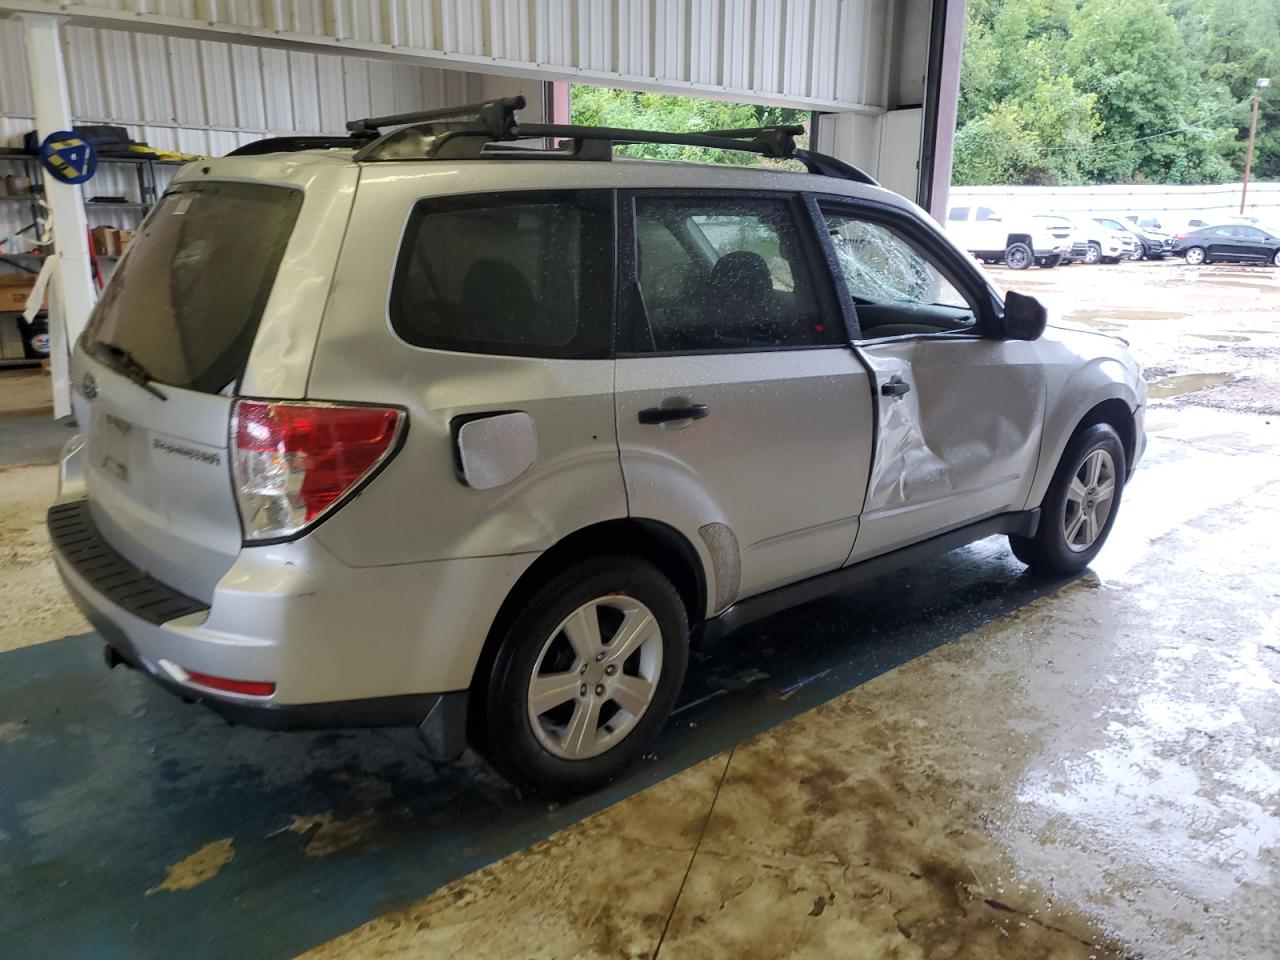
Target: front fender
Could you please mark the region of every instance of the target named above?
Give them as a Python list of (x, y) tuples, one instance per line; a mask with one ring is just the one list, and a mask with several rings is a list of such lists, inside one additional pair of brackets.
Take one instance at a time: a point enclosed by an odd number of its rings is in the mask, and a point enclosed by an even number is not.
[[(1096, 406), (1108, 400), (1121, 400), (1132, 416), (1146, 403), (1145, 385), (1136, 371), (1116, 357), (1101, 357), (1090, 360), (1067, 376), (1049, 400), (1037, 469), (1025, 506), (1030, 509), (1042, 502), (1067, 445), (1079, 425)], [(1135, 447), (1141, 450), (1141, 437)]]

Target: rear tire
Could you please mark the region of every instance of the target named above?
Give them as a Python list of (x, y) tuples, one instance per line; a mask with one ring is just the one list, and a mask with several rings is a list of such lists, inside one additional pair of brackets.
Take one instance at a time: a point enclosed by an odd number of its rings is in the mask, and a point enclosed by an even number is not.
[(497, 768), (516, 784), (553, 797), (577, 794), (598, 788), (620, 775), (648, 748), (668, 718), (682, 684), (688, 660), (689, 629), (684, 605), (674, 586), (657, 568), (633, 556), (613, 555), (588, 559), (569, 567), (540, 587), (512, 622), (497, 653), (485, 690), (483, 749)]
[(1272, 265), (1280, 267), (1280, 249), (1277, 249), (1274, 253), (1271, 259)]
[(1017, 270), (1024, 270), (1029, 268), (1034, 259), (1034, 255), (1031, 249), (1027, 244), (1020, 242), (1015, 242), (1006, 247), (1005, 262), (1010, 269)]
[(1110, 424), (1100, 423), (1081, 431), (1069, 442), (1042, 503), (1038, 530), (1034, 537), (1009, 535), (1009, 544), (1014, 555), (1034, 572), (1048, 574), (1069, 574), (1081, 571), (1093, 560), (1106, 541), (1119, 509), (1127, 468), (1123, 445), (1117, 432)]
[(1197, 266), (1207, 262), (1207, 258), (1205, 250), (1199, 247), (1191, 247), (1184, 252), (1184, 260), (1188, 265)]

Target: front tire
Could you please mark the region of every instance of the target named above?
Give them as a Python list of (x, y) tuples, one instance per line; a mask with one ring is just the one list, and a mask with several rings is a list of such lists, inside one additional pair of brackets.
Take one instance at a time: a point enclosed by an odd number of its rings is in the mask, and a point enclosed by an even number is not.
[(1280, 267), (1280, 249), (1277, 249), (1274, 253), (1271, 259), (1272, 265)]
[(1102, 259), (1102, 253), (1100, 244), (1093, 242), (1089, 242), (1087, 246), (1087, 251), (1084, 260), (1085, 263), (1091, 265), (1096, 264)]
[(538, 589), (507, 629), (488, 680), (483, 711), (485, 752), (502, 773), (519, 785), (550, 796), (572, 795), (596, 789), (617, 777), (642, 755), (668, 718), (682, 684), (688, 660), (689, 627), (682, 599), (668, 579), (652, 565), (635, 557), (620, 555), (593, 558), (569, 567)]
[(1191, 247), (1184, 252), (1184, 260), (1188, 265), (1197, 266), (1205, 263), (1207, 259), (1205, 249), (1198, 247)]
[(1016, 557), (1037, 573), (1060, 575), (1080, 572), (1091, 562), (1105, 543), (1119, 509), (1127, 469), (1123, 443), (1111, 424), (1099, 423), (1082, 431), (1069, 442), (1042, 504), (1038, 530), (1034, 537), (1009, 535), (1010, 547)]

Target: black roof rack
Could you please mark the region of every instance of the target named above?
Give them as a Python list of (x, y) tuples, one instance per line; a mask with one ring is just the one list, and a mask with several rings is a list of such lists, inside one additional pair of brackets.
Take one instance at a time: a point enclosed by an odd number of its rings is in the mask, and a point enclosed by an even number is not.
[[(487, 156), (599, 160), (610, 160), (614, 144), (648, 143), (704, 147), (749, 152), (772, 158), (798, 160), (812, 173), (874, 185), (878, 182), (860, 168), (826, 155), (795, 147), (795, 137), (805, 132), (802, 125), (783, 125), (692, 133), (679, 133), (577, 125), (518, 122), (515, 113), (526, 106), (522, 95), (445, 108), (348, 121), (348, 137), (283, 137), (254, 142), (238, 148), (229, 155), (248, 155), (295, 150), (340, 147), (357, 149), (356, 162), (435, 159), (480, 159)], [(516, 145), (518, 140), (562, 140), (549, 150)], [(383, 135), (379, 131), (389, 127), (397, 128)]]

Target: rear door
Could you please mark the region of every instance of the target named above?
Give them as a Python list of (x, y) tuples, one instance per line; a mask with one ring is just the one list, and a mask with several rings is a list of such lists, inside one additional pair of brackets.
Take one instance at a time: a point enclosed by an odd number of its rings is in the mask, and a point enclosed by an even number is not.
[(1206, 230), (1205, 247), (1207, 255), (1210, 259), (1231, 260), (1237, 259), (1238, 249), (1233, 226), (1222, 226)]
[(877, 413), (877, 445), (852, 561), (872, 556), (999, 513), (1023, 509), (1033, 476), (1044, 416), (1045, 391), (1038, 349), (1034, 343), (990, 339), (979, 336), (980, 324), (990, 312), (990, 297), (979, 278), (917, 221), (882, 207), (834, 200), (821, 205), (850, 304), (859, 321), (857, 348), (873, 372)]
[(854, 539), (867, 480), (874, 428), (868, 373), (848, 345), (809, 211), (799, 197), (776, 193), (677, 193), (641, 191), (621, 196), (622, 327), (617, 364), (617, 431), (631, 515), (671, 523), (710, 552), (717, 571), (716, 606), (842, 565)]
[(167, 584), (206, 602), (241, 547), (241, 530), (226, 453), (231, 405), (304, 196), (300, 189), (253, 183), (202, 182), (173, 189), (152, 210), (97, 306), (73, 361), (75, 413), (86, 437), (86, 483), (91, 512), (103, 535), (123, 556)]

